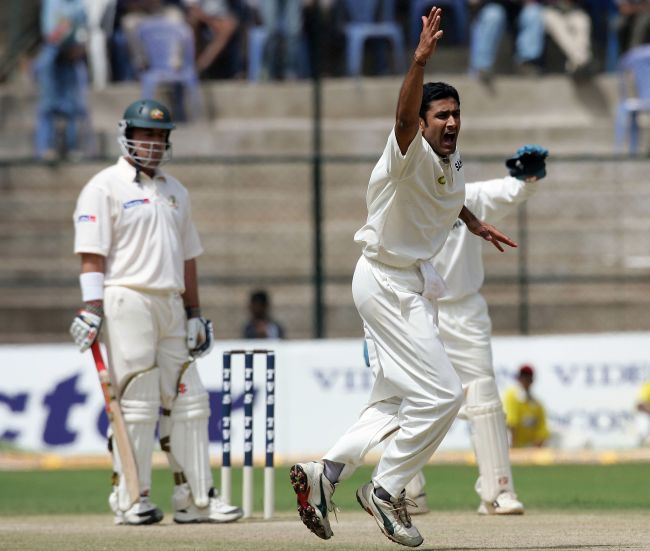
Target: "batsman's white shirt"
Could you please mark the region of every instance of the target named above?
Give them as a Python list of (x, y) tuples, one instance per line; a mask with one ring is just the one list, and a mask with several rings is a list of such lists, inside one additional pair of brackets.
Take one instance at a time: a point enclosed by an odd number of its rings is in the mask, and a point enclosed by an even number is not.
[(355, 235), (355, 241), (362, 245), (363, 252), (355, 270), (352, 287), (355, 304), (363, 321), (375, 378), (368, 405), (359, 418), (326, 455), (326, 459), (346, 464), (340, 477), (345, 478), (362, 462), (367, 452), (393, 432), (394, 437), (384, 450), (373, 481), (395, 497), (431, 457), (454, 420), (462, 401), (461, 383), (446, 355), (436, 324), (436, 304), (423, 296), (432, 271), (430, 260), (443, 245), (454, 221), (459, 215), (465, 196), (462, 162), (458, 153), (448, 159), (441, 159), (418, 133), (405, 154), (401, 153), (393, 129), (382, 156), (371, 174), (367, 195), (368, 221)]
[[(484, 281), (484, 269), (482, 253), (483, 240), (469, 232), (465, 224), (459, 218), (454, 224), (444, 245), (433, 261), (434, 267), (444, 279), (447, 287), (447, 293), (439, 299), (438, 323), (441, 336), (448, 356), (465, 385), (479, 377), (493, 376), (491, 345), (491, 323), (486, 302), (479, 293)], [(465, 205), (480, 219), (491, 224), (496, 224), (534, 194), (540, 185), (536, 182), (524, 182), (512, 177), (466, 184)]]
[(191, 207), (187, 190), (177, 179), (163, 172), (157, 172), (153, 180), (143, 173), (139, 174), (139, 183), (135, 181), (136, 169), (121, 157), (116, 164), (100, 172), (89, 181), (80, 194), (74, 214), (75, 234), (74, 253), (91, 253), (106, 256), (105, 273), (105, 287), (122, 286), (138, 290), (184, 292), (184, 261), (199, 256), (203, 251), (198, 234), (191, 217)]

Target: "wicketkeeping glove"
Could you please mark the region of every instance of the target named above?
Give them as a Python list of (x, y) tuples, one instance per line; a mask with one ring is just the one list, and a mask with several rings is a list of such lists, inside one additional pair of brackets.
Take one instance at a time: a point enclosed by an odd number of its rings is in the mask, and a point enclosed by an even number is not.
[(505, 162), (511, 176), (521, 180), (526, 180), (533, 177), (539, 179), (546, 177), (546, 167), (545, 160), (548, 155), (548, 150), (538, 145), (532, 144), (527, 144), (517, 150), (516, 154)]
[(187, 344), (191, 357), (198, 358), (207, 355), (214, 345), (214, 332), (212, 322), (202, 317), (194, 317), (187, 320)]
[(103, 316), (103, 308), (87, 305), (80, 310), (75, 317), (70, 327), (70, 333), (74, 341), (79, 347), (81, 352), (85, 352), (94, 343), (98, 336), (102, 324)]

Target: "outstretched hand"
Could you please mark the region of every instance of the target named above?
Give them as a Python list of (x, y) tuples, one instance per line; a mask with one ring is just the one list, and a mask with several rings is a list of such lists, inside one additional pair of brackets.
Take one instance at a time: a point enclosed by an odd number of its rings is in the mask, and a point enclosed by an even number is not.
[(428, 59), (435, 51), (439, 39), (443, 37), (443, 32), (440, 28), (442, 10), (434, 5), (427, 16), (422, 16), (423, 29), (420, 36), (419, 43), (415, 51), (415, 59), (420, 65), (424, 65)]
[(504, 248), (500, 245), (503, 243), (511, 247), (515, 248), (517, 247), (517, 243), (513, 241), (508, 237), (493, 226), (477, 219), (475, 219), (466, 224), (469, 231), (474, 234), (493, 244), (499, 251), (504, 252)]

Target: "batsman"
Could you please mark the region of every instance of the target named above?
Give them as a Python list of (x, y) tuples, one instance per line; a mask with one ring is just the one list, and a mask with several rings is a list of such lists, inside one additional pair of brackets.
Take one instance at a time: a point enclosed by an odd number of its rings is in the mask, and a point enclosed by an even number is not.
[[(209, 399), (193, 360), (208, 353), (213, 345), (212, 323), (201, 316), (197, 279), (197, 258), (203, 251), (192, 217), (188, 191), (177, 179), (160, 169), (171, 158), (172, 146), (169, 137), (175, 126), (167, 106), (152, 100), (139, 100), (128, 106), (119, 124), (118, 141), (122, 154), (117, 163), (96, 174), (81, 191), (74, 214), (75, 236), (74, 252), (81, 257), (80, 283), (83, 303), (69, 330), (82, 353), (94, 343), (102, 328), (108, 352), (110, 380), (117, 396), (138, 474), (122, 469), (113, 436), (109, 431), (109, 446), (114, 464), (113, 488), (108, 500), (117, 524), (138, 525), (161, 522), (164, 513), (149, 500), (155, 431), (160, 416), (160, 443), (173, 470), (175, 486), (172, 498), (173, 520), (178, 523), (235, 521), (243, 515), (241, 510), (224, 502), (214, 488), (208, 450)], [(126, 478), (136, 475), (140, 496), (128, 496)]]

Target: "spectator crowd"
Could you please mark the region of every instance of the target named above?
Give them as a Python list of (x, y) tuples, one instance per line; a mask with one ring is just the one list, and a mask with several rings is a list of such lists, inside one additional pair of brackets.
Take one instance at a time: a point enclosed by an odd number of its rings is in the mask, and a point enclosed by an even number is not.
[[(172, 106), (178, 120), (184, 120), (183, 86), (189, 90), (185, 97), (193, 96), (198, 109), (198, 79), (243, 78), (254, 80), (291, 80), (313, 76), (316, 58), (320, 60), (321, 73), (328, 76), (371, 74), (380, 75), (399, 70), (408, 59), (421, 25), (419, 18), (436, 2), (417, 0), (41, 0), (42, 46), (33, 66), (40, 93), (34, 149), (40, 159), (56, 158), (55, 127), (57, 116), (65, 121), (65, 150), (69, 158), (80, 157), (83, 127), (87, 123), (86, 92), (89, 81), (98, 89), (110, 81), (142, 81), (143, 91), (155, 89), (160, 82), (173, 82), (179, 88), (177, 104)], [(578, 80), (588, 79), (599, 70), (608, 69), (604, 51), (620, 54), (647, 41), (650, 24), (650, 0), (471, 0), (442, 3), (448, 18), (457, 23), (441, 48), (461, 47), (469, 51), (468, 71), (488, 85), (497, 72), (536, 76), (544, 72), (562, 70)]]

